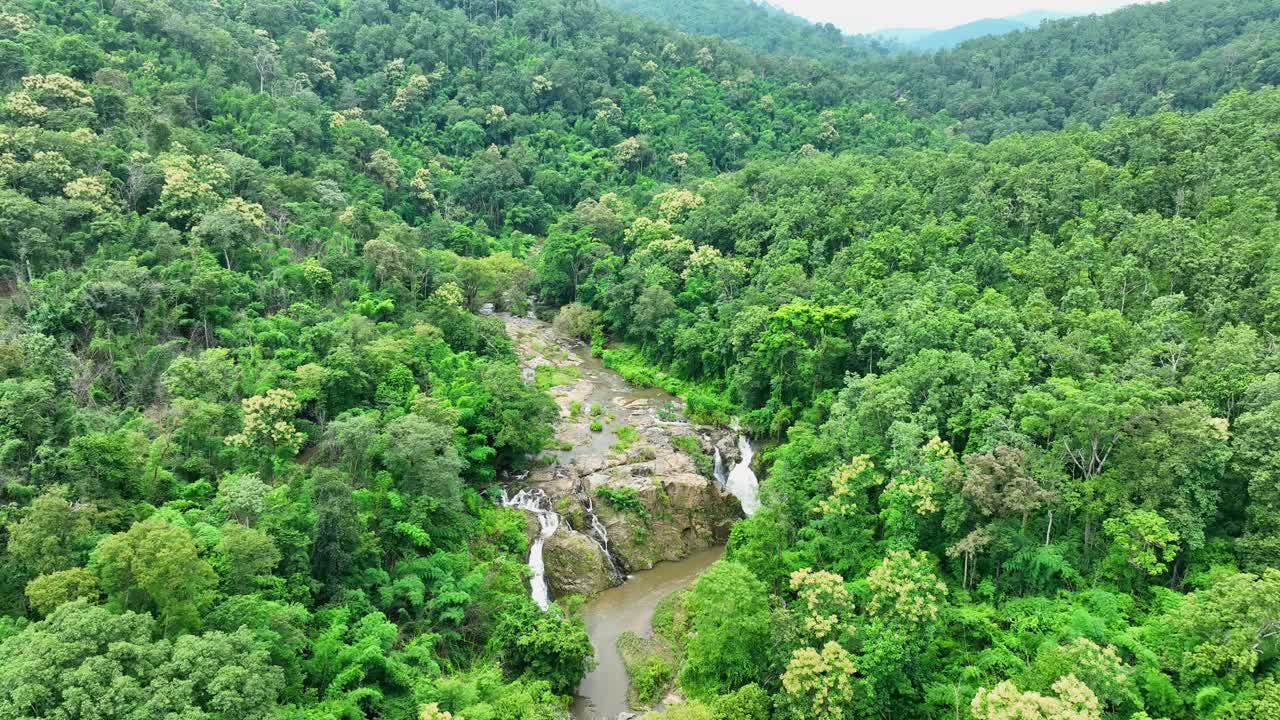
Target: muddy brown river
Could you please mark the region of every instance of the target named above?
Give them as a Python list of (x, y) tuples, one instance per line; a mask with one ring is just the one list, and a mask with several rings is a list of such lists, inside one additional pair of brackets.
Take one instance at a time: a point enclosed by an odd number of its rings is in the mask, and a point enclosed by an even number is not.
[(630, 710), (627, 700), (628, 678), (615, 644), (622, 633), (628, 631), (647, 637), (651, 635), (651, 618), (658, 602), (667, 595), (691, 584), (698, 575), (723, 555), (723, 547), (696, 552), (681, 561), (660, 563), (650, 570), (636, 573), (621, 585), (605, 591), (584, 607), (586, 628), (595, 651), (597, 667), (583, 679), (576, 692), (572, 712), (575, 720), (615, 720), (619, 713)]

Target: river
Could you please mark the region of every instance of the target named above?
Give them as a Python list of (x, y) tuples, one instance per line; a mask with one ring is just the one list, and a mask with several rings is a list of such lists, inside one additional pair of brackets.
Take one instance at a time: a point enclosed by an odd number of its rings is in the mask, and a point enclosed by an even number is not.
[(630, 710), (627, 700), (628, 678), (616, 645), (618, 639), (626, 630), (647, 637), (651, 634), (650, 620), (658, 602), (667, 595), (691, 584), (697, 575), (719, 559), (723, 552), (722, 546), (693, 553), (683, 560), (660, 563), (650, 570), (636, 573), (621, 585), (605, 591), (583, 607), (587, 631), (595, 651), (597, 667), (584, 677), (577, 691), (572, 709), (575, 720), (613, 720), (622, 712)]

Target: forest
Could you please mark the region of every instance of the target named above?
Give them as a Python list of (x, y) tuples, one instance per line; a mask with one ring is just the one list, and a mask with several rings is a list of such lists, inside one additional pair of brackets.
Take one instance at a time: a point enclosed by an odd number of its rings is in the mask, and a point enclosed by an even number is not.
[[(626, 380), (678, 393), (690, 422), (743, 428), (759, 444), (760, 509), (734, 522), (722, 558), (653, 616), (666, 648), (632, 673), (632, 687), (679, 696), (647, 720), (1280, 720), (1280, 89), (1280, 6), (1266, 0), (1171, 0), (974, 41), (934, 54), (900, 53), (735, 1), (453, 0), (5, 0), (0, 3), (0, 719), (562, 720), (594, 659), (579, 595), (561, 595), (544, 611), (529, 593), (530, 517), (500, 502), (512, 479), (546, 462), (562, 413), (493, 312), (553, 318)], [(635, 497), (600, 497), (625, 510)]]

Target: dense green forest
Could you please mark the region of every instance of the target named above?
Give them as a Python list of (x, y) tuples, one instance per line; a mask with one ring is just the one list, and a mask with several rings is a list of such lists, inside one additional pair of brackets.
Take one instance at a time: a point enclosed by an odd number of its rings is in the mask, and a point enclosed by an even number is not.
[[(699, 643), (714, 629), (728, 645), (756, 638), (735, 669), (722, 668), (724, 649), (689, 651), (687, 670), (717, 693), (782, 676), (784, 708), (828, 687), (851, 717), (949, 717), (978, 690), (1011, 678), (1020, 690), (1044, 692), (1069, 671), (1093, 690), (1102, 717), (1249, 718), (1278, 705), (1276, 620), (1280, 611), (1280, 470), (1273, 447), (1280, 425), (1274, 346), (1280, 198), (1280, 91), (1232, 95), (1201, 114), (1115, 120), (1102, 130), (1011, 137), (986, 145), (958, 144), (946, 151), (906, 151), (884, 158), (822, 155), (754, 166), (681, 195), (660, 196), (630, 224), (631, 253), (579, 286), (578, 296), (599, 306), (606, 326), (682, 376), (702, 381), (705, 408), (722, 402), (746, 410), (744, 421), (780, 442), (770, 451), (764, 510), (735, 526), (728, 553), (737, 574), (715, 593), (755, 593), (759, 623), (746, 629), (708, 609)], [(796, 624), (779, 637), (779, 611), (766, 612), (770, 593), (807, 592), (815, 567), (851, 581), (840, 593), (780, 614)], [(994, 710), (973, 717), (1098, 717), (1099, 713), (1016, 715)], [(799, 708), (796, 715), (833, 717), (832, 709)], [(848, 685), (838, 679), (845, 661), (858, 670)], [(805, 634), (829, 619), (837, 628)]]
[(932, 56), (825, 49), (797, 58), (805, 32), (745, 28), (762, 46), (688, 34), (584, 0), (7, 0), (0, 20), (0, 718), (562, 719), (593, 652), (574, 596), (540, 611), (526, 588), (527, 517), (495, 503), (501, 479), (529, 468), (550, 441), (557, 408), (539, 385), (525, 382), (501, 321), (475, 311), (566, 307), (609, 364), (630, 379), (677, 387), (694, 419), (739, 419), (763, 444), (763, 509), (734, 525), (725, 558), (667, 606), (662, 628), (676, 654), (645, 669), (653, 688), (674, 682), (688, 701), (652, 714), (676, 720), (911, 718), (1193, 720), (1280, 719), (1280, 256), (1280, 47), (1280, 7), (1261, 0), (1177, 0), (972, 43)]

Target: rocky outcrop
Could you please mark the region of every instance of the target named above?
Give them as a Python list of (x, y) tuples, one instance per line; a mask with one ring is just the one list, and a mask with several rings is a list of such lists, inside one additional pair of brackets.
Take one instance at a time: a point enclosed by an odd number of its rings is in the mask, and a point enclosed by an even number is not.
[[(711, 480), (693, 472), (688, 457), (680, 453), (672, 453), (665, 456), (639, 462), (629, 462), (600, 468), (580, 479), (583, 490), (594, 498), (595, 512), (607, 530), (612, 552), (627, 572), (650, 569), (659, 561), (680, 559), (692, 552), (726, 542), (732, 521), (741, 516), (735, 498), (727, 495)], [(624, 498), (621, 503), (611, 498)]]
[[(543, 491), (563, 521), (544, 546), (545, 574), (553, 594), (597, 592), (622, 579), (619, 573), (646, 570), (663, 560), (676, 560), (726, 541), (731, 523), (741, 516), (741, 506), (712, 476), (712, 459), (718, 447), (727, 467), (739, 458), (734, 434), (721, 429), (695, 426), (681, 420), (682, 402), (660, 390), (635, 388), (604, 366), (581, 343), (557, 336), (549, 324), (535, 319), (506, 316), (504, 322), (517, 347), (526, 376), (533, 380), (539, 366), (550, 365), (554, 372), (541, 374), (556, 383), (549, 391), (561, 409), (550, 463), (531, 471), (521, 484)], [(606, 546), (616, 563), (612, 573), (602, 546)]]
[(562, 526), (548, 540), (543, 549), (548, 585), (556, 596), (572, 593), (590, 595), (606, 589), (612, 585), (606, 561), (599, 545), (586, 535)]

